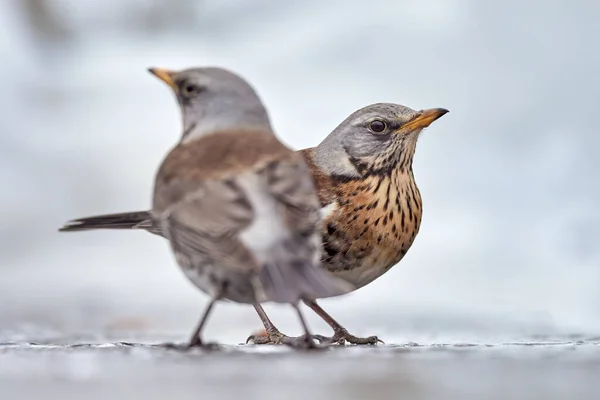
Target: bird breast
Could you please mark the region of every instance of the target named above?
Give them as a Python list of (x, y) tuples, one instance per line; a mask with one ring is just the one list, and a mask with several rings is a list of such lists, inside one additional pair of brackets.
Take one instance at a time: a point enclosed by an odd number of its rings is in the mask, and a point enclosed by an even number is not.
[(360, 287), (369, 283), (384, 273), (401, 260), (412, 244), (419, 229), (422, 212), (421, 198), (411, 171), (402, 173), (396, 169), (392, 174), (370, 176), (364, 179), (348, 182), (340, 185), (337, 195), (337, 208), (325, 219), (324, 246), (324, 261), (326, 268), (335, 274)]

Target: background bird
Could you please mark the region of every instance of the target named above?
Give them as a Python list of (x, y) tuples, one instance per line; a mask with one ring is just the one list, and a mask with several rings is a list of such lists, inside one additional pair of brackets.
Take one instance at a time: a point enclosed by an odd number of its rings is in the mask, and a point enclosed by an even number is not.
[[(412, 172), (412, 163), (420, 131), (449, 111), (441, 108), (418, 111), (398, 104), (376, 103), (356, 111), (347, 118), (316, 147), (299, 151), (309, 164), (318, 192), (321, 205), (323, 248), (322, 267), (358, 288), (366, 285), (382, 275), (401, 260), (412, 244), (419, 230), (422, 213), (422, 200)], [(60, 231), (80, 231), (94, 229), (144, 229), (162, 236), (161, 229), (150, 220), (148, 212), (132, 212), (75, 219), (64, 226)], [(334, 332), (332, 337), (316, 336), (322, 341), (332, 343), (375, 344), (380, 340), (375, 336), (357, 337), (351, 334), (314, 301), (309, 300), (304, 302), (330, 325)], [(277, 330), (260, 306), (256, 307), (265, 327), (265, 335), (253, 335), (247, 338), (255, 343), (285, 343), (290, 339)]]
[(219, 68), (195, 68), (176, 72), (160, 69), (149, 69), (152, 73), (168, 84), (174, 91), (180, 105), (183, 122), (183, 132), (179, 144), (170, 151), (162, 163), (156, 176), (152, 208), (149, 214), (151, 225), (158, 227), (169, 241), (178, 263), (186, 276), (199, 288), (210, 296), (211, 300), (189, 342), (189, 346), (202, 346), (201, 331), (216, 300), (222, 299), (252, 304), (268, 301), (292, 304), (296, 309), (306, 334), (300, 344), (315, 347), (298, 306), (298, 301), (342, 294), (350, 289), (350, 285), (317, 268), (320, 255), (319, 205), (314, 185), (304, 159), (278, 141), (272, 131), (267, 112), (257, 95), (247, 82), (233, 73)]

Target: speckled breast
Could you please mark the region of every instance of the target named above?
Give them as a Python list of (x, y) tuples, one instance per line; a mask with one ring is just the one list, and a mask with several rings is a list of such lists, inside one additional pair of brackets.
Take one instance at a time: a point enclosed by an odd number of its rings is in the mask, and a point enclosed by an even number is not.
[(359, 287), (366, 285), (380, 276), (401, 260), (412, 244), (418, 232), (422, 214), (422, 200), (411, 171), (403, 172), (396, 170), (389, 175), (381, 176), (371, 176), (361, 180), (346, 182), (336, 187), (337, 203), (328, 216), (324, 218), (323, 255), (323, 266), (336, 275)]

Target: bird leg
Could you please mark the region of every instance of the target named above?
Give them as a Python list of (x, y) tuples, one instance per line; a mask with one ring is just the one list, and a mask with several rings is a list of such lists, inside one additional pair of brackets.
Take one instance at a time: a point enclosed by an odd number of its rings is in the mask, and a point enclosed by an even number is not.
[(211, 312), (216, 300), (212, 299), (206, 309), (188, 344), (188, 347), (202, 347), (204, 346), (203, 342), (201, 338), (201, 333), (210, 313)]
[(213, 298), (208, 305), (203, 314), (202, 317), (188, 343), (183, 345), (174, 344), (170, 344), (165, 347), (181, 350), (188, 350), (194, 347), (200, 347), (206, 349), (217, 349), (218, 345), (211, 343), (204, 343), (201, 338), (201, 333), (207, 321), (208, 317), (211, 312), (214, 305), (218, 298)]
[[(306, 341), (305, 336), (295, 337), (291, 337), (282, 333), (277, 329), (260, 304), (257, 303), (253, 305), (263, 324), (265, 330), (265, 334), (255, 334), (248, 337), (246, 343), (252, 342), (254, 344), (283, 344), (295, 347), (302, 347)], [(301, 321), (303, 321), (301, 314)]]
[(352, 335), (341, 325), (326, 312), (314, 301), (304, 300), (304, 303), (319, 315), (334, 331), (334, 335), (331, 337), (327, 337), (320, 335), (313, 335), (314, 338), (325, 344), (345, 344), (345, 342), (360, 345), (375, 345), (379, 343), (385, 343), (376, 336), (365, 337), (363, 338)]
[(295, 343), (292, 343), (291, 346), (304, 349), (306, 350), (311, 349), (316, 349), (321, 348), (316, 345), (310, 332), (308, 326), (302, 313), (298, 305), (293, 303), (293, 307), (295, 308), (299, 318), (304, 331), (304, 335), (298, 338)]

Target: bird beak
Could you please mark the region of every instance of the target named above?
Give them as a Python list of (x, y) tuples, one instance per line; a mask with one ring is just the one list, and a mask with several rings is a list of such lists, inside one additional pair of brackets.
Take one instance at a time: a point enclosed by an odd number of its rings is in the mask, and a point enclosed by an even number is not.
[(168, 85), (174, 90), (176, 90), (176, 86), (174, 80), (175, 72), (166, 69), (160, 68), (149, 68), (148, 71), (160, 79)]
[(419, 111), (416, 116), (402, 126), (401, 130), (413, 131), (418, 129), (422, 129), (429, 126), (433, 122), (449, 112), (448, 110), (441, 108), (433, 108)]

